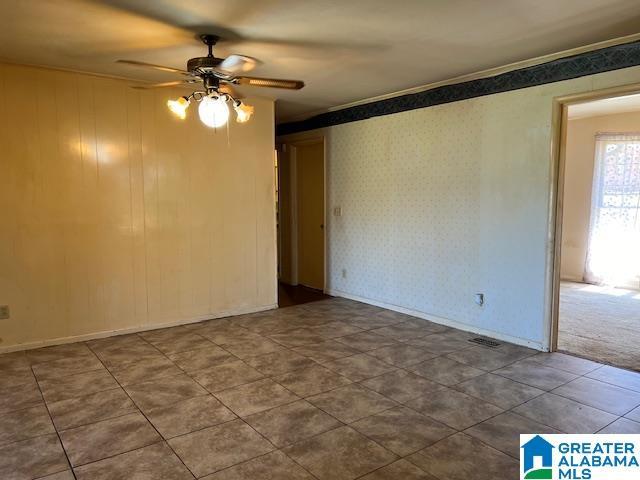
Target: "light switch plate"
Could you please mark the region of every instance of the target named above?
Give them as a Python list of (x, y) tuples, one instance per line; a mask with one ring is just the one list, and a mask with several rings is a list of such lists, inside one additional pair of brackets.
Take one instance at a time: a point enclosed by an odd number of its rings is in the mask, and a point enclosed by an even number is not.
[(5, 319), (9, 319), (10, 317), (10, 313), (9, 306), (7, 305), (0, 305), (0, 320)]

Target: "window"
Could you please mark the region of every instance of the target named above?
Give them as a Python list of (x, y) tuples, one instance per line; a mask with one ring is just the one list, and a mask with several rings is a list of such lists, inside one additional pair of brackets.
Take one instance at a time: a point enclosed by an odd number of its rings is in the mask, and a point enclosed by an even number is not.
[(640, 133), (636, 134), (597, 134), (596, 141), (591, 216), (585, 278), (588, 282), (638, 288), (640, 272)]

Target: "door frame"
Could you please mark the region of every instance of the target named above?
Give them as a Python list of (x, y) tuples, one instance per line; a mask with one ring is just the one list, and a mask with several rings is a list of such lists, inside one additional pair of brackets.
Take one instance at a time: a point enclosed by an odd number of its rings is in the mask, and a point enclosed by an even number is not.
[(322, 144), (323, 150), (323, 235), (323, 284), (322, 289), (323, 293), (327, 293), (328, 255), (327, 234), (329, 227), (328, 223), (327, 168), (327, 160), (326, 139), (323, 134), (314, 134), (312, 135), (304, 135), (299, 138), (293, 138), (289, 140), (283, 140), (277, 141), (277, 148), (281, 155), (288, 155), (290, 164), (290, 170), (289, 174), (291, 181), (290, 191), (291, 219), (291, 281), (292, 285), (298, 285), (298, 246), (299, 242), (298, 225), (298, 196), (297, 173), (297, 147), (318, 144)]
[(560, 294), (561, 281), (560, 276), (562, 241), (563, 207), (563, 199), (565, 180), (566, 150), (566, 142), (568, 115), (568, 106), (604, 99), (640, 93), (640, 83), (634, 83), (628, 85), (556, 97), (553, 101), (552, 112), (551, 165), (550, 180), (551, 184), (549, 205), (550, 209), (548, 230), (551, 247), (548, 251), (548, 267), (546, 272), (547, 294), (545, 311), (549, 312), (547, 322), (547, 344), (549, 351), (557, 351), (558, 345)]

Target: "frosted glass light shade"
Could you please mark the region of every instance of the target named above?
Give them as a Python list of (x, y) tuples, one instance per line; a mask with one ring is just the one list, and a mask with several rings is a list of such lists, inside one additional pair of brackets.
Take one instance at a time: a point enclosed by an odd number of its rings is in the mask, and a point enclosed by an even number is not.
[(198, 110), (200, 119), (205, 125), (211, 128), (217, 128), (221, 127), (227, 123), (229, 115), (229, 108), (226, 101), (221, 97), (216, 98), (214, 97), (205, 97), (200, 102)]

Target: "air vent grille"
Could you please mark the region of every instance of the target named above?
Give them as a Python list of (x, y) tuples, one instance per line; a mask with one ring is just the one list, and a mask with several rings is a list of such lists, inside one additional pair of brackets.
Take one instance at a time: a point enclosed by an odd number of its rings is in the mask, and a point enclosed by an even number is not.
[(491, 348), (495, 348), (501, 345), (499, 342), (492, 340), (480, 337), (476, 337), (471, 339), (467, 341), (474, 343), (487, 347)]

